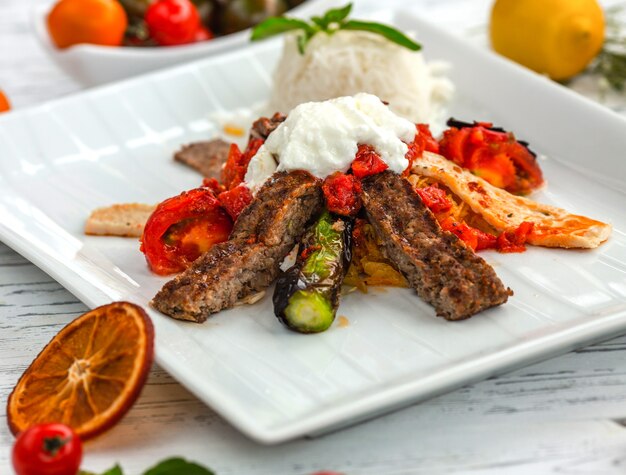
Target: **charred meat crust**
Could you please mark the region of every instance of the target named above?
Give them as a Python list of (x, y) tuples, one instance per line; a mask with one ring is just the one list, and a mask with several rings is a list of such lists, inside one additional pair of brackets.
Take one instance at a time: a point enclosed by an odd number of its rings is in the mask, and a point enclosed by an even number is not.
[(211, 314), (233, 306), (239, 300), (268, 287), (278, 275), (280, 264), (304, 232), (308, 222), (320, 212), (323, 202), (320, 182), (309, 173), (297, 171), (289, 173), (277, 173), (261, 188), (253, 201), (238, 218), (229, 240), (214, 246), (199, 258), (184, 272), (164, 285), (151, 302), (154, 308), (176, 319), (203, 322)]
[(384, 172), (364, 180), (362, 184), (362, 199), (370, 222), (383, 242), (383, 251), (407, 279), (418, 295), (434, 307), (438, 315), (450, 320), (466, 319), (487, 308), (505, 303), (512, 291), (504, 286), (491, 266), (469, 249), (453, 234), (441, 229), (432, 213), (424, 205), (409, 183), (400, 176), (390, 172)]
[(230, 144), (224, 140), (218, 139), (213, 140), (197, 142), (183, 146), (174, 156), (175, 160), (184, 164), (197, 171), (207, 178), (214, 178), (219, 180), (223, 166), (226, 162), (229, 154)]
[(251, 128), (250, 134), (250, 138), (258, 138), (266, 140), (271, 133), (283, 122), (286, 120), (287, 116), (277, 112), (271, 118), (263, 117), (260, 118), (254, 122)]

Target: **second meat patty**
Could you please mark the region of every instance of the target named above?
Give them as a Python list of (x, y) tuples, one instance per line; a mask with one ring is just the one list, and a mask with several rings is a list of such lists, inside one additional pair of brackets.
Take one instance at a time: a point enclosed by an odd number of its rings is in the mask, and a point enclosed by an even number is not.
[(450, 320), (466, 319), (485, 309), (505, 303), (513, 291), (504, 286), (491, 266), (469, 249), (452, 233), (442, 230), (434, 216), (424, 204), (408, 182), (400, 176), (391, 172), (384, 172), (363, 180), (362, 200), (370, 222), (383, 243), (383, 251), (407, 279), (419, 296), (434, 307), (438, 315)]

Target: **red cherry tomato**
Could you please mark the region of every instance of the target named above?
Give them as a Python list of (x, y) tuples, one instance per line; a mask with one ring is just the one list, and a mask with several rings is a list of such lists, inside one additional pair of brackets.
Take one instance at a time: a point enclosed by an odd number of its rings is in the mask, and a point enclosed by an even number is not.
[(82, 457), (82, 444), (71, 428), (63, 424), (55, 423), (36, 425), (19, 434), (13, 447), (12, 456), (13, 467), (18, 475), (77, 475)]
[(196, 32), (194, 39), (197, 42), (210, 40), (214, 38), (214, 35), (211, 30), (203, 26), (200, 26)]
[(149, 6), (145, 14), (145, 20), (151, 37), (159, 44), (165, 46), (180, 45), (194, 42), (201, 26), (200, 16), (194, 4), (189, 0), (158, 0)]

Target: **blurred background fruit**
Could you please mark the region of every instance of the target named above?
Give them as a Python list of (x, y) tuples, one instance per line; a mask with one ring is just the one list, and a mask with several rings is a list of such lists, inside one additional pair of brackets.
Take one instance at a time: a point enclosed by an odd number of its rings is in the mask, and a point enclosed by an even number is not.
[(583, 71), (602, 49), (605, 33), (605, 23), (602, 9), (596, 0), (496, 0), (491, 13), (490, 26), (491, 43), (495, 51), (539, 73), (544, 74), (555, 80), (566, 80)]
[(53, 7), (47, 18), (48, 29), (54, 43), (60, 48), (65, 48), (77, 44), (86, 43), (110, 46), (116, 46), (121, 45), (128, 22), (125, 10), (117, 0), (61, 0)]
[(9, 101), (5, 94), (0, 89), (0, 113), (9, 111), (11, 108), (10, 102)]
[(180, 45), (194, 42), (198, 31), (201, 27), (201, 21), (200, 16), (196, 7), (190, 0), (157, 0), (148, 7), (145, 14), (145, 20), (149, 34), (159, 45), (166, 46)]

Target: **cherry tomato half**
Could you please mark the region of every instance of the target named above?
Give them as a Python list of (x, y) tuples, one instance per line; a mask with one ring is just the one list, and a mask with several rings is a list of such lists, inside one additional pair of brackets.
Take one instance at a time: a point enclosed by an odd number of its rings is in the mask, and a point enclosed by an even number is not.
[(80, 440), (74, 433), (71, 428), (63, 424), (54, 423), (36, 425), (19, 434), (13, 447), (12, 456), (13, 467), (18, 475), (77, 475), (82, 457), (82, 446)]
[(65, 48), (77, 44), (86, 43), (110, 46), (118, 46), (122, 44), (123, 36), (128, 24), (128, 20), (125, 11), (120, 3), (116, 0), (60, 0), (53, 8), (47, 18), (48, 30), (54, 43), (60, 48)]
[(189, 0), (157, 0), (148, 7), (145, 16), (145, 20), (151, 37), (159, 44), (165, 46), (181, 45), (196, 41), (198, 31), (201, 27), (201, 22), (199, 14), (194, 4)]

